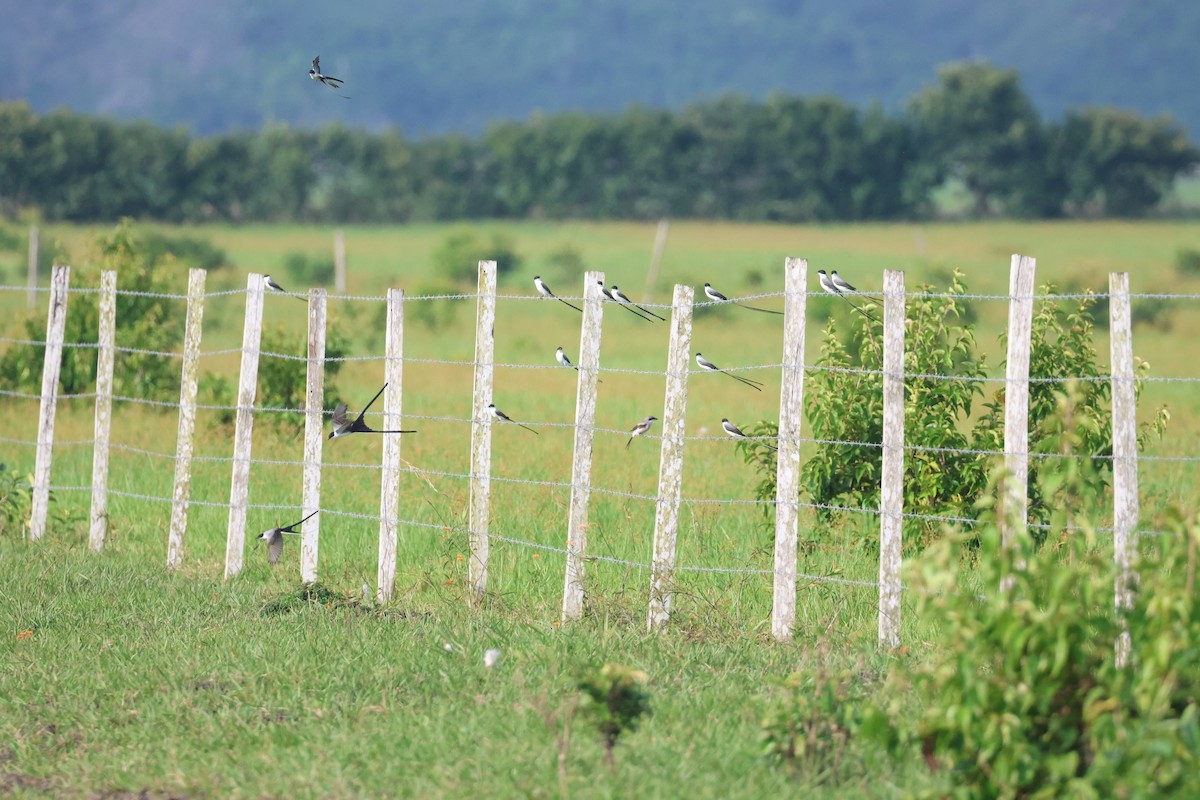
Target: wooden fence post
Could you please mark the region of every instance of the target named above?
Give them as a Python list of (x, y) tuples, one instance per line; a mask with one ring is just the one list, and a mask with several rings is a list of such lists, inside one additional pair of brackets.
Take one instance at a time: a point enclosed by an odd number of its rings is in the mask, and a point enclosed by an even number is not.
[(176, 569), (182, 565), (184, 556), (184, 545), (190, 497), (191, 467), (196, 411), (197, 384), (205, 293), (206, 273), (203, 269), (190, 269), (189, 276), (187, 311), (181, 373), (181, 385), (172, 508), (167, 554), (167, 569)]
[(339, 228), (335, 231), (334, 240), (335, 282), (335, 290), (340, 294), (344, 294), (346, 290), (347, 279), (346, 272), (346, 261), (345, 238), (344, 229)]
[[(310, 288), (308, 298), (307, 352), (302, 517), (307, 517), (320, 508), (320, 494), (322, 451), (324, 436), (324, 368), (326, 337), (326, 314), (327, 292), (322, 288)], [(320, 514), (306, 520), (301, 527), (301, 578), (303, 583), (314, 583), (317, 579)]]
[[(1115, 604), (1119, 615), (1132, 609), (1138, 578), (1134, 568), (1137, 556), (1137, 526), (1139, 515), (1135, 378), (1133, 357), (1129, 279), (1129, 273), (1111, 273), (1109, 284), (1113, 453), (1114, 559), (1117, 570), (1115, 578)], [(1127, 665), (1131, 649), (1131, 638), (1127, 625), (1116, 642), (1115, 657), (1118, 668)]]
[(229, 579), (241, 571), (243, 561), (252, 448), (253, 408), (255, 402), (260, 354), (263, 316), (264, 280), (260, 274), (250, 273), (247, 280), (242, 350), (231, 479), (230, 504), (228, 519), (225, 578)]
[(102, 271), (98, 307), (99, 316), (92, 486), (89, 545), (92, 550), (98, 552), (103, 549), (108, 525), (108, 482), (113, 384), (117, 272), (109, 270)]
[(48, 513), (55, 420), (67, 310), (70, 267), (55, 265), (52, 274), (47, 323), (34, 478), (32, 490), (30, 528), (30, 540), (36, 540), (44, 536)]
[(679, 512), (682, 486), (688, 375), (690, 358), (694, 291), (691, 286), (678, 284), (674, 288), (664, 407), (662, 425), (662, 440), (656, 510), (649, 607), (647, 625), (650, 632), (663, 631), (668, 624), (673, 590)]
[(667, 241), (669, 230), (669, 219), (659, 219), (656, 230), (656, 235), (646, 279), (646, 283), (643, 295), (645, 302), (652, 302), (653, 291), (658, 278), (660, 265)]
[(772, 623), (772, 635), (778, 642), (792, 639), (796, 616), (796, 589), (800, 464), (800, 437), (803, 414), (802, 400), (804, 372), (807, 275), (807, 260), (789, 257), (785, 263), (785, 309), (777, 461), (777, 480)]
[(905, 275), (903, 271), (884, 270), (883, 421), (881, 492), (878, 641), (883, 648), (894, 648), (900, 645), (901, 601), (901, 576), (904, 483), (905, 335)]
[(493, 380), (494, 334), (497, 277), (495, 261), (480, 261), (479, 265), (476, 342), (474, 361), (471, 467), (469, 530), (470, 553), (468, 578), (470, 599), (474, 605), (481, 602), (486, 591), (489, 550), (490, 504), (491, 416), (486, 406), (492, 402)]
[(37, 225), (31, 225), (29, 229), (27, 271), (27, 308), (34, 308), (36, 304), (36, 299), (38, 283), (38, 271), (40, 255), (40, 233)]
[(562, 621), (578, 620), (583, 614), (585, 560), (589, 511), (591, 460), (593, 450), (597, 384), (602, 329), (603, 299), (600, 288), (605, 278), (605, 273), (588, 271), (584, 277), (584, 302), (578, 359), (577, 393), (569, 518), (566, 541), (567, 549), (562, 614)]
[[(401, 435), (384, 435), (382, 449), (382, 465), (379, 545), (378, 554), (377, 599), (379, 603), (388, 603), (393, 595), (396, 569), (401, 468)], [(384, 414), (382, 430), (399, 430), (402, 426), (403, 332), (404, 306), (404, 291), (392, 287), (387, 294), (387, 311), (386, 338)]]
[[(1011, 259), (1010, 274), (1010, 301), (1007, 343), (1005, 398), (1005, 482), (1002, 494), (1002, 512), (999, 516), (1002, 544), (1008, 548), (1027, 533), (1028, 508), (1028, 440), (1029, 376), (1033, 299), (1036, 261), (1030, 257), (1014, 254)], [(1012, 579), (1010, 575), (1002, 580), (1001, 589), (1011, 589)]]

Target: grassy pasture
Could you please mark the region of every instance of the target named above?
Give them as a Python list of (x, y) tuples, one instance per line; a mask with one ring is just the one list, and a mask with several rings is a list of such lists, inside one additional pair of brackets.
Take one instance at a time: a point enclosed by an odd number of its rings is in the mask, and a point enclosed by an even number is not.
[[(758, 759), (757, 722), (774, 681), (805, 664), (858, 661), (875, 636), (875, 589), (801, 581), (797, 641), (788, 647), (769, 644), (770, 578), (757, 574), (681, 573), (667, 635), (643, 635), (648, 576), (643, 568), (600, 561), (588, 564), (589, 618), (580, 625), (557, 628), (564, 559), (555, 551), (493, 541), (489, 601), (481, 614), (464, 610), (465, 540), (451, 529), (466, 522), (467, 481), (431, 473), (468, 473), (469, 426), (460, 421), (411, 420), (421, 433), (403, 440), (403, 459), (428, 473), (404, 477), (400, 516), (433, 526), (401, 529), (396, 601), (386, 611), (306, 605), (289, 614), (265, 614), (263, 604), (295, 588), (299, 547), (290, 539), (279, 570), (251, 550), (243, 576), (223, 583), (226, 510), (192, 507), (183, 580), (163, 575), (169, 504), (113, 497), (109, 548), (99, 558), (86, 552), (85, 492), (58, 492), (53, 506), (60, 519), (45, 542), (30, 547), (11, 529), (0, 535), (0, 595), (10, 619), (0, 652), (12, 668), (0, 671), (0, 784), (20, 793), (81, 795), (116, 789), (230, 796), (679, 796), (759, 797), (795, 791), (797, 783)], [(1200, 277), (1183, 278), (1172, 267), (1177, 248), (1200, 249), (1200, 227), (1175, 223), (786, 226), (682, 223), (673, 225), (654, 299), (667, 302), (673, 282), (711, 283), (732, 295), (780, 290), (784, 256), (807, 256), (811, 270), (834, 267), (865, 289), (879, 288), (882, 268), (906, 269), (910, 289), (957, 266), (975, 293), (1004, 294), (1013, 251), (1038, 257), (1039, 280), (1106, 290), (1108, 271), (1129, 270), (1134, 292), (1200, 292)], [(509, 234), (526, 262), (501, 284), (501, 294), (531, 296), (531, 275), (541, 273), (561, 296), (579, 294), (578, 282), (556, 275), (545, 259), (566, 243), (636, 298), (641, 295), (654, 227), (642, 224), (488, 223), (477, 228)], [(579, 725), (561, 779), (554, 734), (545, 717), (564, 713), (579, 670), (606, 660), (627, 662), (652, 674), (655, 715), (618, 752), (616, 772), (606, 771), (595, 739)], [(752, 570), (771, 568), (771, 535), (754, 505), (689, 502), (681, 518), (679, 564)], [(411, 291), (434, 280), (429, 259), (448, 226), (346, 229), (351, 294), (378, 295), (394, 284)], [(500, 300), (496, 325), (496, 362), (552, 367), (555, 345), (577, 358), (578, 316), (558, 303)], [(284, 253), (331, 251), (330, 228), (187, 228), (226, 249), (236, 269), (210, 276), (209, 289), (244, 287), (247, 271), (269, 271), (285, 284)], [(779, 361), (780, 318), (725, 308), (697, 315), (693, 346), (721, 366), (767, 365)], [(861, 581), (876, 579), (876, 519), (847, 516), (828, 531), (812, 517), (802, 519), (802, 572)], [(552, 549), (564, 546), (567, 489), (493, 481), (493, 532)], [(761, 394), (718, 375), (696, 375), (689, 381), (688, 434), (714, 434), (723, 415), (742, 425), (778, 415), (779, 371), (763, 368)], [(533, 481), (570, 481), (570, 427), (541, 426), (539, 437), (505, 425), (493, 432), (493, 476)], [(560, 369), (496, 368), (495, 399), (514, 420), (568, 424), (573, 420), (574, 374)], [(347, 597), (374, 580), (378, 524), (326, 514), (322, 519), (320, 579)], [(595, 554), (636, 563), (650, 559), (654, 508), (649, 501), (593, 493), (588, 548)], [(325, 445), (324, 508), (377, 515), (379, 471), (334, 466), (379, 462), (379, 442), (357, 437)], [(756, 477), (727, 440), (689, 442), (683, 496), (693, 501), (752, 498)], [(1135, 353), (1151, 362), (1154, 376), (1197, 376), (1200, 302), (1170, 301), (1170, 328), (1135, 326)], [(469, 417), (471, 367), (415, 362), (405, 364), (405, 415)], [(594, 454), (593, 485), (645, 496), (656, 492), (657, 442), (601, 432)], [(610, 369), (663, 370), (668, 331), (608, 308), (601, 363)], [(662, 376), (606, 371), (600, 388), (598, 426), (619, 431), (662, 408)], [(1141, 398), (1143, 415), (1165, 401), (1174, 413), (1168, 438), (1150, 449), (1154, 455), (1194, 455), (1200, 446), (1200, 393), (1191, 384), (1150, 384)], [(432, 333), (408, 317), (406, 357), (471, 360), (475, 301), (461, 300), (452, 325)], [(1143, 521), (1150, 526), (1167, 501), (1192, 501), (1197, 470), (1190, 465), (1142, 462)], [(116, 406), (114, 441), (172, 454), (176, 416)], [(171, 461), (114, 451), (111, 489), (170, 497)], [(352, 355), (381, 354), (382, 303), (334, 301), (330, 320), (352, 338)], [(894, 795), (930, 779), (913, 764), (864, 764), (859, 784), (817, 791)], [(251, 477), (251, 503), (299, 504), (300, 467), (256, 465)], [(242, 297), (209, 299), (203, 350), (239, 344)], [(336, 388), (353, 409), (369, 399), (381, 380), (381, 364), (355, 361), (343, 369)], [(255, 458), (299, 461), (302, 442), (260, 417), (255, 426)], [(1006, 303), (979, 300), (978, 339), (998, 375)], [(200, 461), (194, 468), (192, 499), (222, 503), (228, 497), (229, 463)], [(55, 451), (54, 483), (67, 486), (90, 483), (91, 448), (60, 446)], [(77, 264), (86, 262), (98, 229), (47, 227), (42, 235)], [(36, 401), (0, 403), (1, 435), (32, 439)], [(61, 442), (92, 437), (91, 406), (64, 404), (55, 436)], [(229, 456), (230, 434), (199, 413), (197, 455)], [(300, 334), (304, 306), (289, 298), (267, 297), (266, 320)], [(815, 361), (825, 315), (846, 313), (816, 296), (810, 299), (808, 361)], [(907, 614), (902, 637), (918, 651), (938, 624)], [(32, 471), (33, 448), (4, 444), (2, 460), (23, 473)], [(251, 509), (251, 532), (292, 520), (288, 513)], [(481, 652), (494, 645), (507, 653), (499, 672), (484, 671)], [(0, 293), (0, 310), (11, 318), (25, 302), (22, 293)], [(0, 254), (0, 267), (10, 282), (24, 270), (15, 254)], [(236, 355), (201, 362), (237, 380)], [(882, 666), (870, 656), (858, 665), (867, 676)]]

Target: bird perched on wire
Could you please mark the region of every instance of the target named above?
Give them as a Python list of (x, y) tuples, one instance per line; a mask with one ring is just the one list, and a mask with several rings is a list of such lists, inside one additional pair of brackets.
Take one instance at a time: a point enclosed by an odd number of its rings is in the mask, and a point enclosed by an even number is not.
[(762, 383), (757, 381), (739, 376), (721, 369), (697, 352), (695, 358), (697, 365), (702, 369), (706, 371), (722, 373), (744, 384), (761, 392)]
[[(573, 369), (578, 372), (579, 368), (570, 361), (569, 357), (566, 356), (563, 347), (559, 346), (556, 351), (555, 358), (562, 365)], [(597, 378), (597, 383), (602, 382)]]
[(835, 270), (829, 275), (823, 269), (817, 271), (820, 286), (825, 292), (842, 298), (855, 310), (873, 320), (879, 322), (878, 318), (852, 301), (846, 294), (857, 294), (857, 289), (839, 276)]
[(350, 435), (355, 433), (394, 434), (415, 433), (417, 430), (375, 430), (368, 427), (364, 420), (365, 414), (386, 388), (388, 384), (386, 382), (379, 391), (353, 421), (349, 420), (347, 413), (347, 404), (343, 402), (336, 406), (332, 417), (333, 429), (328, 436), (330, 440)]
[(658, 419), (656, 416), (649, 416), (636, 424), (631, 431), (631, 435), (626, 446), (628, 448), (635, 437), (645, 434), (652, 427), (652, 423)]
[(709, 299), (715, 302), (732, 303), (743, 308), (763, 313), (782, 315), (782, 312), (754, 307), (749, 306), (735, 300), (731, 300), (726, 296), (713, 288), (709, 283), (704, 283), (704, 293)]
[(515, 424), (539, 436), (538, 431), (537, 431), (519, 422), (514, 421), (501, 411), (493, 404), (489, 404), (487, 408), (492, 417), (498, 420)]
[(339, 96), (349, 99), (350, 98), (340, 93), (344, 81), (342, 79), (323, 74), (320, 67), (320, 58), (319, 55), (313, 58), (311, 67), (308, 73), (311, 79), (320, 83), (336, 91), (339, 91)]
[(634, 308), (632, 304), (622, 302), (616, 299), (609, 290), (605, 288), (602, 282), (598, 280), (597, 283), (604, 298), (619, 305), (645, 321), (652, 322), (652, 319)]
[(270, 529), (259, 535), (256, 539), (267, 543), (269, 563), (274, 564), (278, 562), (282, 552), (284, 534), (297, 534), (296, 528), (318, 513), (319, 510), (313, 512), (298, 522), (285, 526)]
[(611, 291), (612, 297), (618, 302), (624, 305), (631, 306), (640, 310), (662, 321), (666, 321), (665, 318), (633, 302), (614, 284)]
[(563, 299), (556, 296), (542, 280), (539, 276), (534, 276), (534, 283), (535, 287), (540, 294), (545, 297), (555, 299), (564, 304), (582, 313), (582, 309)]
[[(721, 422), (723, 430), (730, 436), (737, 439), (751, 441), (751, 439), (727, 419), (723, 418)], [(761, 442), (767, 447), (772, 450), (777, 450), (778, 448), (766, 442)]]
[[(278, 293), (287, 294), (287, 291), (276, 281), (268, 274), (263, 274), (263, 282), (267, 289)], [(304, 302), (306, 302), (303, 298), (295, 295), (291, 295)]]

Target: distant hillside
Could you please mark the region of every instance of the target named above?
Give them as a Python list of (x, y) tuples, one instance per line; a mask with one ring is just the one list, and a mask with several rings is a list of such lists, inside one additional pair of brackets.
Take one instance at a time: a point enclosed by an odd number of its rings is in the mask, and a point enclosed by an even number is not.
[[(28, 100), (39, 112), (59, 107), (186, 126), (199, 133), (258, 127), (267, 120), (308, 127), (335, 119), (372, 128), (395, 124), (414, 136), (455, 130), (479, 132), (490, 120), (524, 118), (534, 111), (618, 109), (632, 103), (670, 108), (732, 90), (760, 98), (773, 90), (805, 95), (834, 94), (860, 106), (876, 100), (895, 110), (923, 85), (934, 82), (937, 64), (975, 56), (1020, 71), (1024, 87), (1047, 117), (1079, 105), (1112, 105), (1152, 115), (1171, 111), (1196, 139), (1200, 134), (1200, 95), (1194, 85), (1200, 66), (1200, 4), (1162, 0), (1013, 0), (997, 3), (964, 3), (959, 0), (796, 2), (785, 0), (688, 0), (554, 0), (456, 0), (436, 3), (377, 0), (322, 4), (279, 0), (113, 0), (107, 3), (26, 3), (3, 3), (0, 45), (6, 63), (0, 98)], [(307, 80), (312, 55), (320, 54), (326, 71), (346, 80), (347, 101)]]

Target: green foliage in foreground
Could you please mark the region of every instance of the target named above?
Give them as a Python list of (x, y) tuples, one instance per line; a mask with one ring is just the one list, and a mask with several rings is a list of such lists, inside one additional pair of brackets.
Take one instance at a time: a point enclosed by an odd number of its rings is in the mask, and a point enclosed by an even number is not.
[[(905, 451), (904, 508), (909, 513), (960, 518), (976, 517), (976, 499), (983, 494), (994, 457), (981, 451), (1004, 451), (1004, 388), (996, 389), (976, 417), (975, 401), (983, 396), (984, 358), (979, 352), (972, 323), (965, 322), (967, 286), (957, 270), (943, 295), (927, 284), (917, 290), (928, 295), (909, 297), (906, 309), (905, 372), (909, 375), (948, 375), (958, 379), (906, 377), (905, 414), (905, 446), (926, 448)], [(879, 306), (866, 302), (867, 314), (855, 315), (849, 347), (840, 339), (836, 318), (829, 319), (817, 364), (821, 369), (808, 376), (805, 387), (805, 417), (814, 438), (840, 443), (820, 443), (801, 470), (802, 491), (817, 504), (876, 508), (879, 504), (883, 425), (882, 327)], [(1074, 455), (1098, 456), (1099, 469), (1087, 472), (1088, 491), (1097, 496), (1109, 481), (1112, 447), (1109, 382), (1097, 379), (1104, 373), (1095, 348), (1091, 296), (1072, 301), (1053, 298), (1054, 287), (1046, 286), (1036, 307), (1032, 328), (1030, 377), (1052, 379), (1029, 385), (1029, 439), (1032, 453), (1053, 456), (1062, 382), (1074, 378), (1077, 400), (1072, 406), (1080, 434)], [(762, 477), (756, 496), (767, 501), (775, 498), (776, 454), (758, 442), (739, 443)], [(1054, 466), (1052, 457), (1030, 459), (1029, 520), (1045, 525), (1055, 509), (1043, 499), (1039, 472)], [(1165, 407), (1139, 428), (1139, 448), (1164, 431), (1170, 416)], [(909, 519), (905, 528), (925, 538), (939, 531), (939, 523)], [(746, 432), (761, 436), (776, 436), (778, 429), (774, 422), (761, 422)], [(1135, 368), (1139, 379), (1149, 373), (1149, 364), (1139, 360)]]

